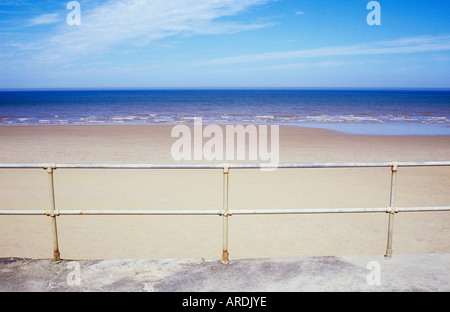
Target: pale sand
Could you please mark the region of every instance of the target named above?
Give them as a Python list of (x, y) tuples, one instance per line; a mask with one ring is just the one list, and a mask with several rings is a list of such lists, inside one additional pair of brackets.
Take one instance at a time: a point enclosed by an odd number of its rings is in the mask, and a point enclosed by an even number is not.
[[(220, 259), (222, 244), (222, 218), (217, 216), (62, 216), (57, 219), (61, 254), (64, 259), (126, 259), (197, 258)], [(230, 216), (230, 259), (265, 257), (289, 257), (370, 254), (381, 255), (385, 253), (388, 215), (384, 213), (373, 214), (238, 216)], [(55, 172), (56, 196), (57, 209), (209, 209), (220, 210), (222, 206), (222, 171), (195, 171), (61, 170)], [(0, 127), (0, 163), (174, 163), (169, 150), (176, 139), (170, 136), (171, 126), (33, 126), (27, 127)], [(230, 176), (230, 209), (368, 207), (385, 207), (389, 205), (390, 170), (375, 169), (317, 169), (277, 170), (273, 172), (254, 170), (231, 171)], [(403, 137), (346, 135), (326, 130), (295, 127), (280, 127), (280, 163), (450, 160), (450, 136), (407, 136)], [(393, 254), (450, 252), (450, 212), (434, 212), (430, 213), (399, 213), (395, 217)], [(50, 219), (44, 216), (0, 216), (0, 257), (52, 258), (52, 245)], [(450, 168), (399, 168), (397, 206), (450, 205)], [(47, 175), (44, 170), (0, 170), (0, 209), (48, 209)]]

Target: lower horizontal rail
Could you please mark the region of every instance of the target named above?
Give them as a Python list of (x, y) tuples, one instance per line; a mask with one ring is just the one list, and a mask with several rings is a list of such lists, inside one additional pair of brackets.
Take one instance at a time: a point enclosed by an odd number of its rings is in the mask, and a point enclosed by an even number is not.
[(317, 209), (270, 209), (248, 210), (232, 210), (231, 215), (244, 215), (267, 214), (315, 214), (338, 213), (364, 213), (389, 212), (390, 210), (385, 207), (383, 208), (351, 208)]
[(56, 210), (52, 211), (46, 210), (0, 210), (0, 215), (43, 215), (47, 216), (80, 215), (221, 215), (222, 213), (217, 210)]
[(419, 212), (446, 211), (450, 211), (450, 206), (437, 206), (433, 207), (396, 207), (392, 210), (390, 207), (378, 208), (336, 208), (314, 209), (277, 209), (273, 210), (269, 209), (251, 210), (232, 210), (229, 215), (244, 215), (267, 214), (317, 214), (340, 213), (378, 213), (382, 212), (387, 213), (392, 212)]
[[(94, 215), (211, 215), (222, 216), (224, 215), (223, 211), (217, 210), (56, 210), (52, 211), (46, 210), (0, 210), (0, 215), (40, 215), (47, 216)], [(337, 208), (315, 209), (272, 209), (238, 210), (229, 210), (228, 215), (235, 215), (278, 214), (316, 214), (339, 213), (378, 213), (401, 212), (415, 212), (450, 211), (450, 206), (436, 206), (432, 207), (395, 207), (393, 211), (390, 207), (376, 208)]]
[(430, 211), (450, 211), (450, 206), (437, 206), (435, 207), (407, 207), (409, 208), (402, 207), (396, 208), (395, 211), (402, 212), (411, 212)]

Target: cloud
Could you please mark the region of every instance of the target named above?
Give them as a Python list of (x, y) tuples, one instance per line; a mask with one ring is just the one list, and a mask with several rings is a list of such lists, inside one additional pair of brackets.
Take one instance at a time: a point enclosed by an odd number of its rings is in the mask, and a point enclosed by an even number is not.
[(31, 26), (42, 25), (53, 24), (59, 22), (61, 22), (61, 20), (58, 13), (55, 13), (51, 14), (44, 14), (33, 18), (29, 20), (29, 25)]
[(297, 15), (302, 15), (306, 13), (302, 11), (298, 11), (294, 14)]
[[(103, 53), (115, 47), (133, 47), (145, 46), (153, 41), (177, 35), (186, 36), (194, 35), (227, 34), (272, 26), (273, 24), (266, 22), (239, 21), (226, 19), (240, 13), (252, 7), (264, 4), (274, 0), (154, 0), (150, 1), (138, 0), (109, 0), (88, 10), (86, 5), (81, 4), (81, 26), (69, 26), (64, 22), (50, 35), (34, 44), (45, 47), (45, 54), (41, 55), (40, 60), (67, 59), (93, 53)], [(34, 25), (54, 23), (57, 19), (57, 14), (48, 14), (37, 17), (32, 20)]]
[(314, 49), (278, 52), (262, 53), (214, 59), (204, 61), (196, 63), (195, 65), (218, 65), (244, 63), (280, 60), (287, 60), (311, 58), (341, 56), (364, 55), (391, 54), (399, 54), (446, 51), (450, 51), (450, 34), (443, 36), (425, 36), (405, 38), (402, 39), (347, 46), (333, 46)]

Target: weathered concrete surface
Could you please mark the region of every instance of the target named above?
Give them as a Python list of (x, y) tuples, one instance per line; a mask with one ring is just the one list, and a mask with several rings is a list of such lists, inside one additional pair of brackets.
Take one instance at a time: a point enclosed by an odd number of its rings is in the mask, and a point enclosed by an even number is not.
[[(132, 260), (78, 261), (60, 261), (5, 258), (0, 260), (0, 292), (21, 292), (25, 291), (42, 292), (120, 292), (124, 291), (139, 292), (270, 292), (322, 291), (326, 292), (355, 291), (394, 291), (398, 292), (417, 291), (445, 292), (450, 291), (450, 254), (425, 254), (421, 255), (396, 255), (388, 261), (382, 256), (317, 257), (290, 259), (255, 259), (237, 260), (225, 265), (217, 261), (207, 261), (203, 259)], [(377, 281), (377, 272), (381, 273)]]

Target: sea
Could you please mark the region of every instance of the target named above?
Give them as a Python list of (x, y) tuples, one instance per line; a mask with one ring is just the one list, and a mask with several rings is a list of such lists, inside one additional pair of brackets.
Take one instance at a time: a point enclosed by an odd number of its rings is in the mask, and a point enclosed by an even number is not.
[(195, 117), (201, 117), (204, 124), (228, 124), (237, 125), (258, 124), (287, 125), (329, 129), (346, 133), (359, 134), (394, 135), (450, 135), (450, 90), (305, 90), (301, 89), (209, 90), (62, 90), (0, 91), (0, 126), (61, 125), (163, 125), (192, 124)]

